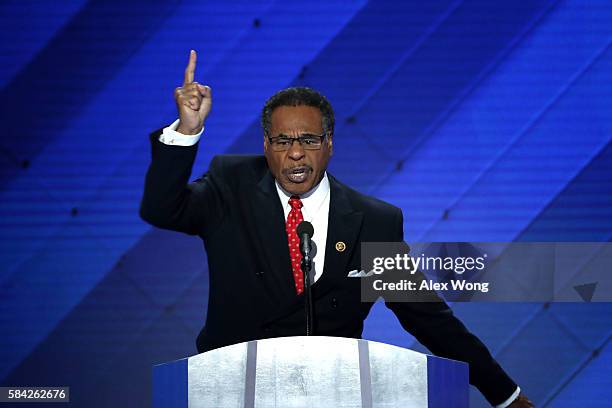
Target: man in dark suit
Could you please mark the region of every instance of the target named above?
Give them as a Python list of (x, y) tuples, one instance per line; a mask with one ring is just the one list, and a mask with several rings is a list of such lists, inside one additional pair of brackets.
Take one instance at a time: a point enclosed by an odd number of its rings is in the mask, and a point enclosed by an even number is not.
[[(359, 338), (372, 303), (361, 301), (360, 280), (348, 277), (350, 271), (360, 269), (360, 242), (403, 242), (403, 222), (401, 209), (351, 190), (325, 171), (333, 150), (334, 114), (327, 99), (309, 88), (290, 88), (279, 92), (268, 100), (262, 114), (264, 156), (215, 156), (206, 174), (192, 183), (188, 183), (200, 136), (212, 103), (211, 89), (193, 81), (197, 55), (192, 50), (185, 74), (184, 85), (174, 91), (180, 118), (172, 125), (151, 135), (152, 162), (147, 174), (141, 209), (142, 218), (158, 227), (201, 236), (209, 258), (210, 292), (206, 324), (196, 340), (200, 352), (248, 340), (304, 334), (304, 282), (299, 268), (301, 256), (297, 247), (296, 225), (304, 219), (314, 224), (313, 298), (315, 315), (315, 334)], [(411, 303), (386, 302), (387, 306), (396, 314), (403, 327), (437, 355), (468, 362), (470, 366), (470, 380), (492, 404), (500, 406), (531, 406), (516, 385), (491, 356), (486, 347), (455, 317), (444, 301)]]

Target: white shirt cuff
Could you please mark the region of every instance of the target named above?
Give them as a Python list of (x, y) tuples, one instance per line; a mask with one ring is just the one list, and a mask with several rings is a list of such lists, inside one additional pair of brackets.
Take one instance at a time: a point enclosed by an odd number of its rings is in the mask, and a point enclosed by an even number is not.
[(185, 135), (176, 131), (179, 123), (179, 118), (169, 126), (163, 129), (163, 131), (159, 138), (159, 141), (167, 145), (186, 146), (192, 146), (196, 144), (199, 140), (204, 130), (204, 127), (198, 134), (192, 135)]
[(518, 385), (517, 387), (513, 394), (506, 400), (502, 403), (498, 405), (495, 406), (495, 408), (505, 408), (509, 406), (519, 395), (521, 391), (520, 387)]

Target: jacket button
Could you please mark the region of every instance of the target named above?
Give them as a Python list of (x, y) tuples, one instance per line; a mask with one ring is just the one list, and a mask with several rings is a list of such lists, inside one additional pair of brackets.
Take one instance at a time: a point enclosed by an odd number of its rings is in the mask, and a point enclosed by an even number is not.
[(338, 304), (337, 300), (334, 296), (331, 300), (331, 304), (332, 308), (337, 308)]
[(269, 324), (264, 324), (262, 327), (263, 331), (266, 332), (270, 332), (271, 330), (271, 328)]
[(261, 277), (263, 276), (264, 272), (265, 271), (257, 271), (255, 272), (256, 276)]

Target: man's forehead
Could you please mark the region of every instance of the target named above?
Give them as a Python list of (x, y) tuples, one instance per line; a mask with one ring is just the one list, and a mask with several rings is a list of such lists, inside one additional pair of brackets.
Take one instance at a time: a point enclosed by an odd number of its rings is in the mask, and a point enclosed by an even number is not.
[(283, 133), (299, 131), (305, 131), (318, 133), (322, 132), (322, 116), (320, 110), (316, 107), (302, 105), (298, 106), (281, 106), (273, 110), (271, 117), (271, 130), (275, 133)]

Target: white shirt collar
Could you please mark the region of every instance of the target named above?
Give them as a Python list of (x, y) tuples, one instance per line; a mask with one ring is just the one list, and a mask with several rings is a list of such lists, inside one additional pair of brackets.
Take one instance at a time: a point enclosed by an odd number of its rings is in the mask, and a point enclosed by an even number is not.
[[(314, 188), (299, 196), (303, 204), (302, 210), (305, 218), (312, 218), (327, 199), (330, 191), (330, 185), (326, 171), (322, 179)], [(285, 218), (290, 210), (289, 199), (292, 195), (283, 189), (275, 179), (276, 188), (282, 205), (285, 212)]]

